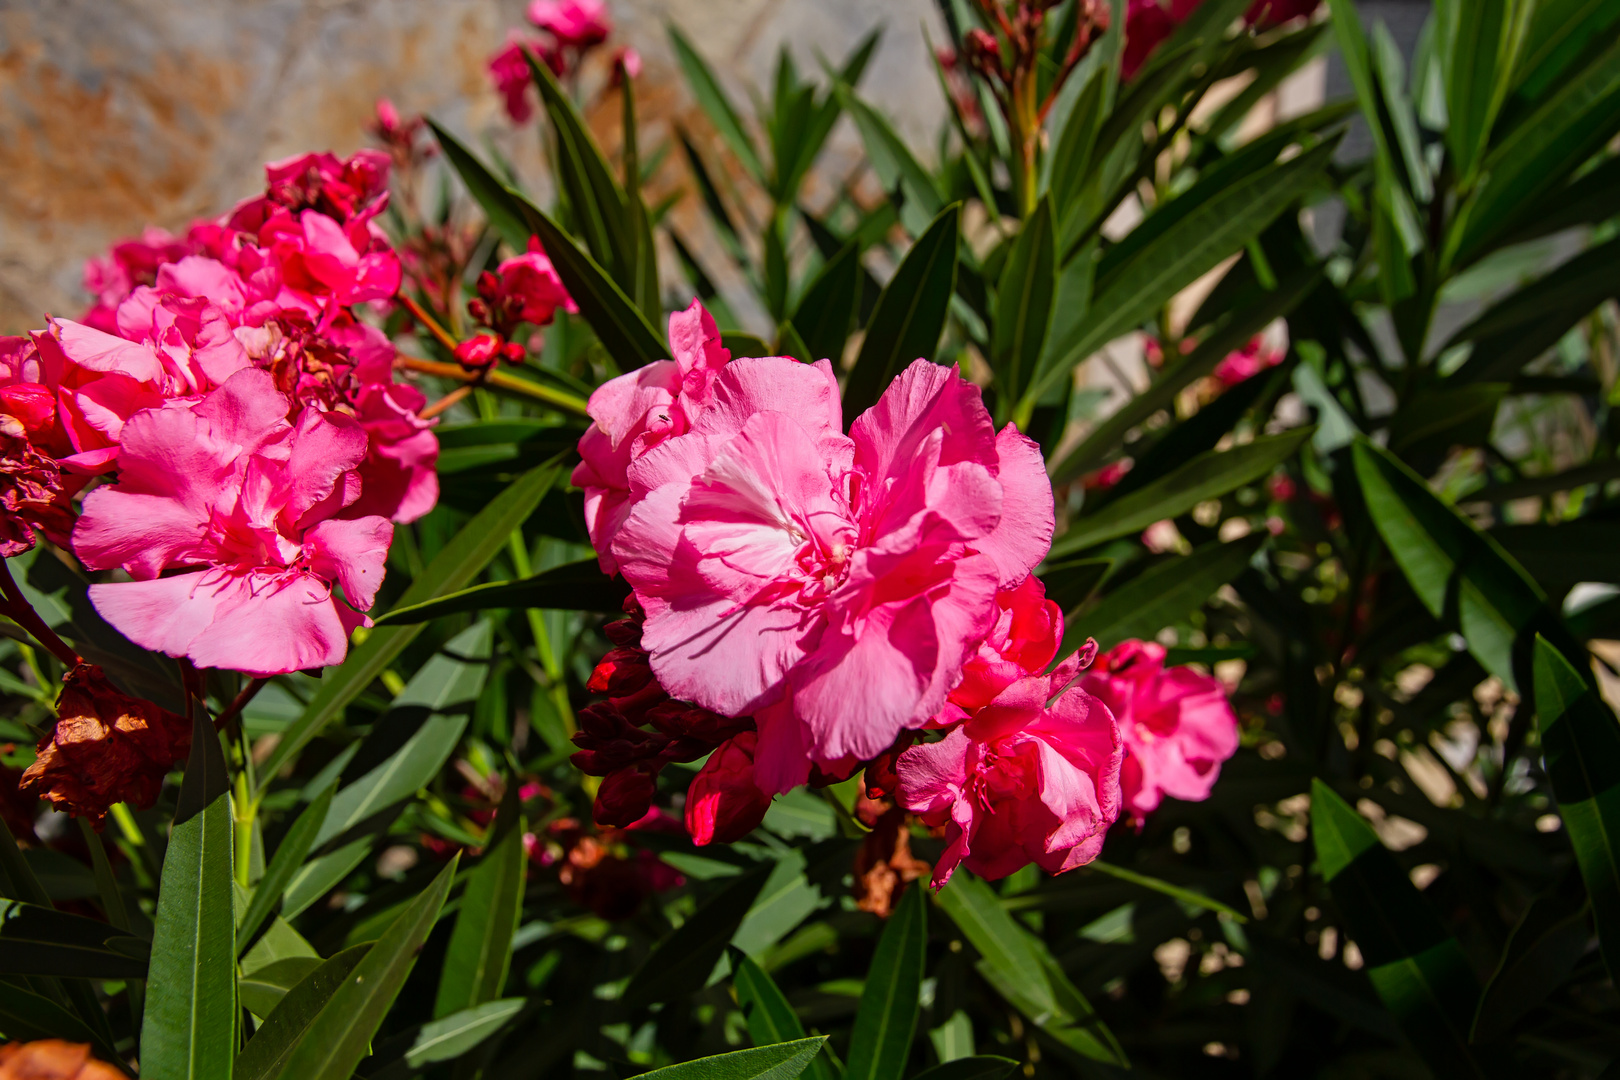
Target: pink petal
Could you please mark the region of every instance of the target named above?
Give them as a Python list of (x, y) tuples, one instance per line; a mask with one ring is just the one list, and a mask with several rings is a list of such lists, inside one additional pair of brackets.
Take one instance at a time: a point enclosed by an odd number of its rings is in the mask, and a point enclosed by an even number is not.
[(991, 533), (975, 541), (973, 546), (995, 562), (1004, 587), (1014, 585), (1025, 578), (1050, 550), (1055, 524), (1053, 492), (1038, 445), (1010, 424), (995, 437), (998, 461), (997, 479), (1002, 489), (1001, 518)]
[(371, 609), (385, 574), (387, 553), (393, 534), (393, 524), (379, 515), (351, 520), (328, 520), (320, 522), (305, 533), (304, 546), (310, 570), (323, 579), (337, 581), (351, 606), (362, 611)]

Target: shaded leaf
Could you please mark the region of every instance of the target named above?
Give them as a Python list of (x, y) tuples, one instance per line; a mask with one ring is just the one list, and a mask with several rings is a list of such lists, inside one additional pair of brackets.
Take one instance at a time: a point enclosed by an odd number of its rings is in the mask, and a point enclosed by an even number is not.
[(1034, 372), (1046, 338), (1056, 284), (1056, 256), (1051, 199), (1044, 197), (1024, 224), (1009, 255), (997, 289), (995, 322), (992, 334), (991, 363), (1000, 393), (1015, 402)]
[(1475, 1042), (1498, 1040), (1510, 1031), (1517, 1021), (1559, 989), (1590, 945), (1589, 914), (1591, 909), (1579, 873), (1567, 873), (1559, 886), (1531, 902), (1508, 940), (1501, 959), (1482, 996), (1473, 1023), (1471, 1035)]
[(675, 998), (702, 988), (772, 872), (773, 865), (765, 864), (732, 879), (725, 887), (701, 905), (690, 917), (655, 946), (632, 977), (624, 992), (624, 999), (632, 1005), (641, 1005)]
[[(419, 575), (401, 597), (398, 607), (410, 607), (460, 590), (481, 571), (537, 507), (558, 476), (559, 466), (546, 464), (524, 473), (469, 521)], [(279, 772), (326, 724), (335, 719), (352, 700), (365, 690), (422, 630), (421, 624), (411, 626), (375, 627), (360, 645), (353, 647), (343, 665), (324, 672), (320, 685), (301, 717), (284, 732), (258, 774), (260, 778), (256, 797), (260, 797)]]
[(923, 1071), (915, 1076), (913, 1080), (998, 1080), (1009, 1075), (1020, 1063), (1008, 1058), (991, 1055), (981, 1055), (956, 1059)]
[(511, 998), (491, 1001), (424, 1024), (401, 1036), (389, 1039), (384, 1046), (379, 1046), (374, 1058), (390, 1063), (370, 1074), (369, 1080), (400, 1080), (420, 1073), (435, 1063), (455, 1060), (475, 1049), (502, 1029), (522, 1010), (526, 1003), (522, 998)]
[(920, 1009), (921, 984), (924, 972), (928, 931), (925, 889), (916, 882), (904, 893), (885, 927), (874, 952), (854, 1020), (844, 1073), (846, 1080), (885, 1080), (902, 1075), (910, 1052)]
[(1223, 585), (1238, 577), (1264, 542), (1266, 535), (1260, 532), (1228, 543), (1216, 541), (1201, 546), (1188, 555), (1172, 557), (1146, 570), (1068, 621), (1059, 655), (1067, 655), (1088, 637), (1094, 637), (1103, 650), (1129, 638), (1149, 639), (1202, 605)]
[(1382, 1001), (1437, 1076), (1475, 1078), (1487, 1075), (1468, 1045), (1468, 1030), (1479, 994), (1479, 985), (1462, 949), (1387, 850), (1379, 842), (1370, 824), (1320, 779), (1312, 779), (1311, 828), (1321, 872), (1346, 923), (1346, 930), (1361, 951), (1369, 978)]
[(267, 1080), (282, 1073), (282, 1068), (302, 1034), (371, 948), (369, 943), (347, 949), (322, 962), (287, 992), (246, 1045), (234, 1064), (233, 1080)]
[[(756, 963), (739, 950), (732, 950), (733, 986), (738, 1005), (745, 1017), (750, 1037), (756, 1046), (794, 1042), (806, 1038), (806, 1033), (790, 1003), (767, 973)], [(832, 1067), (825, 1057), (819, 1055), (813, 1059), (805, 1073), (814, 1080), (833, 1080)]]
[(312, 848), (318, 833), (327, 817), (336, 785), (335, 779), (300, 814), (282, 840), (255, 889), (253, 896), (237, 927), (237, 947), (240, 954), (256, 938), (258, 929), (270, 915)]
[(419, 604), (394, 609), (376, 619), (377, 625), (414, 624), (453, 614), (496, 608), (574, 610), (614, 614), (621, 612), (624, 599), (630, 594), (627, 584), (602, 572), (595, 557), (555, 567), (524, 578), (481, 584)]
[(436, 1021), (496, 1000), (503, 992), (511, 959), (513, 937), (521, 917), (527, 859), (523, 841), (525, 830), (517, 778), (509, 776), (494, 826), (499, 832), (469, 875), (440, 976), (434, 1011)]
[(826, 1037), (818, 1036), (797, 1041), (738, 1051), (699, 1059), (641, 1074), (640, 1080), (791, 1080), (802, 1075), (826, 1041)]
[(802, 338), (807, 351), (805, 359), (812, 361), (827, 358), (838, 365), (854, 321), (862, 271), (859, 246), (851, 240), (826, 262), (806, 289), (792, 317), (792, 324)]
[(753, 142), (746, 132), (739, 116), (708, 65), (683, 34), (671, 23), (667, 29), (679, 63), (693, 93), (711, 124), (756, 180), (765, 183), (765, 171)]
[(866, 335), (844, 391), (844, 413), (846, 425), (874, 404), (891, 383), (914, 359), (932, 357), (943, 331), (955, 282), (961, 206), (958, 202), (942, 211), (913, 245), (882, 292), (866, 328)]
[(238, 979), (237, 987), (238, 997), (242, 1006), (260, 1018), (269, 1017), (288, 992), (322, 964), (320, 957), (288, 957), (262, 966), (249, 975), (244, 975)]

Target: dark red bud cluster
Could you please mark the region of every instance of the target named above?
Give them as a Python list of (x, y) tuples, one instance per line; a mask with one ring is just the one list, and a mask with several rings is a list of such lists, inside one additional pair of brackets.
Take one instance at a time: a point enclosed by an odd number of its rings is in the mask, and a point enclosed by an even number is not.
[(525, 347), (515, 342), (506, 341), (503, 336), (490, 332), (482, 332), (461, 342), (453, 352), (462, 366), (468, 370), (485, 369), (503, 359), (512, 364), (521, 363), (525, 356)]
[(578, 715), (579, 729), (572, 740), (581, 749), (571, 757), (575, 766), (587, 774), (603, 777), (592, 814), (599, 825), (623, 827), (638, 821), (649, 811), (656, 793), (656, 778), (666, 764), (698, 760), (738, 733), (754, 729), (752, 718), (727, 718), (692, 704), (671, 699), (652, 673), (649, 655), (640, 648), (642, 613), (632, 598), (625, 603), (630, 617), (607, 624), (603, 631), (615, 647), (605, 654), (587, 682), (587, 689), (608, 699), (583, 708)]

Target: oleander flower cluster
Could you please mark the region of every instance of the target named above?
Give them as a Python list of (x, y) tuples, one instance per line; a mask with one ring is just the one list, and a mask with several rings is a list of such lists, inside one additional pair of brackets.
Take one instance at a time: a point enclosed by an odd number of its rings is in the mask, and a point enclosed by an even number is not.
[(1094, 643), (1054, 664), (1064, 632), (1063, 616), (1032, 572), (1051, 548), (1054, 501), (1039, 448), (1011, 425), (997, 432), (975, 386), (950, 369), (920, 358), (901, 373), (872, 408), (846, 423), (832, 366), (780, 357), (732, 358), (708, 313), (697, 302), (669, 319), (672, 357), (618, 377), (594, 392), (573, 482), (584, 491), (587, 523), (601, 566), (630, 584), (629, 618), (607, 628), (614, 645), (588, 687), (607, 698), (582, 713), (576, 764), (603, 779), (595, 808), (599, 824), (627, 824), (647, 813), (666, 765), (705, 759), (684, 797), (687, 829), (698, 843), (738, 840), (760, 823), (777, 793), (844, 781), (865, 767), (868, 795), (898, 802), (947, 841), (933, 878), (941, 886), (959, 864), (991, 878), (1033, 863), (1057, 872), (1091, 861), (1121, 812), (1146, 813), (1161, 797), (1205, 798), (1221, 761), (1236, 749), (1237, 723), (1218, 681), (1185, 668), (1164, 669), (1160, 646), (1124, 642), (1088, 674)]
[(84, 282), (96, 300), (81, 319), (47, 318), (45, 328), (0, 343), (0, 498), (9, 514), (1, 541), (8, 556), (32, 547), (36, 530), (74, 553), (91, 570), (120, 570), (129, 578), (92, 585), (89, 598), (105, 619), (140, 646), (206, 666), (269, 675), (339, 663), (381, 584), (394, 523), (417, 520), (437, 503), (437, 442), (419, 389), (395, 380), (395, 349), (385, 334), (363, 318), (366, 306), (391, 301), (401, 285), (401, 262), (376, 221), (389, 202), (389, 154), (365, 149), (346, 159), (309, 153), (266, 166), (266, 189), (219, 218), (195, 222), (182, 237), (151, 230), (87, 264)]

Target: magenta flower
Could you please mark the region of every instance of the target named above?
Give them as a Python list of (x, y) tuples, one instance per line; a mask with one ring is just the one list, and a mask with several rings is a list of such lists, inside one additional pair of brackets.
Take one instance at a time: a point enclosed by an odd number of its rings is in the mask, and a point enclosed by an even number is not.
[(533, 50), (555, 68), (546, 43), (523, 40), (515, 31), (509, 33), (506, 45), (489, 59), (487, 68), (498, 92), (501, 96), (506, 113), (513, 123), (520, 124), (527, 122), (533, 115), (533, 96), (530, 92), (532, 76), (524, 52), (525, 48)]
[(1121, 66), (1121, 78), (1124, 82), (1132, 79), (1163, 40), (1170, 36), (1179, 20), (1166, 11), (1157, 0), (1129, 0), (1126, 15), (1125, 38)]
[(1229, 388), (1247, 380), (1276, 365), (1284, 359), (1285, 351), (1267, 346), (1263, 338), (1257, 335), (1242, 348), (1231, 352), (1218, 363), (1211, 374), (1224, 386)]
[(612, 536), (612, 555), (648, 614), (642, 638), (657, 676), (669, 694), (728, 716), (753, 715), (759, 725), (758, 781), (763, 791), (784, 791), (807, 779), (812, 762), (831, 771), (883, 752), (903, 729), (924, 726), (938, 711), (996, 617), (996, 589), (1020, 582), (1047, 551), (1053, 530), (1053, 499), (1037, 447), (1010, 426), (998, 436), (975, 388), (950, 369), (922, 360), (913, 363), (844, 436), (836, 382), (829, 362), (806, 365), (782, 358), (735, 360), (720, 370), (685, 434), (669, 434), (670, 405), (652, 414), (664, 439), (629, 464), (630, 514)]
[(629, 464), (666, 440), (687, 433), (693, 418), (713, 402), (712, 386), (714, 378), (732, 357), (723, 347), (714, 320), (697, 300), (687, 310), (670, 314), (669, 337), (675, 360), (657, 361), (604, 383), (593, 392), (587, 405), (593, 424), (579, 442), (581, 462), (573, 471), (572, 484), (584, 490), (586, 524), (604, 573), (616, 573), (617, 564), (610, 545), (631, 510)]
[(529, 22), (553, 35), (558, 45), (583, 50), (601, 43), (612, 33), (612, 25), (605, 0), (532, 0), (527, 11)]
[(934, 866), (933, 885), (941, 888), (960, 864), (987, 879), (1003, 878), (1032, 862), (1055, 874), (1095, 860), (1121, 808), (1120, 774), (1123, 748), (1120, 730), (1106, 705), (1073, 682), (1084, 659), (1077, 654), (1066, 659), (1049, 675), (1031, 674), (1012, 683), (991, 702), (951, 729), (940, 741), (913, 746), (899, 755), (897, 764), (899, 804), (921, 815), (926, 824), (945, 827), (946, 850)]
[(1121, 643), (1099, 658), (1096, 667), (1082, 678), (1082, 686), (1107, 704), (1119, 723), (1128, 752), (1121, 777), (1126, 805), (1139, 818), (1156, 809), (1165, 795), (1192, 802), (1208, 798), (1224, 761), (1234, 755), (1239, 743), (1238, 723), (1219, 680), (1183, 666), (1164, 668), (1165, 647), (1133, 639)]
[(950, 703), (968, 712), (986, 706), (1011, 684), (1029, 675), (1039, 674), (1056, 657), (1063, 631), (1063, 614), (1056, 603), (1046, 599), (1044, 584), (1031, 574), (1014, 588), (1001, 590), (996, 597), (996, 621), (964, 667), (963, 679), (949, 694)]
[(578, 307), (568, 293), (537, 237), (530, 236), (526, 253), (508, 259), (498, 264), (497, 273), (501, 288), (500, 295), (512, 309), (516, 319), (539, 327), (552, 323), (557, 309), (561, 308), (572, 314), (578, 314)]
[(196, 665), (268, 675), (341, 663), (351, 630), (364, 624), (382, 578), (393, 526), (380, 515), (341, 520), (337, 515), (361, 494), (357, 468), (366, 457), (366, 434), (353, 419), (306, 408), (289, 424), (289, 404), (266, 371), (241, 370), (200, 401), (176, 399), (131, 417), (122, 430), (118, 481), (90, 493), (73, 536), (74, 551), (90, 569), (123, 568), (135, 581), (91, 585), (89, 599), (107, 621), (141, 647), (191, 659)]

